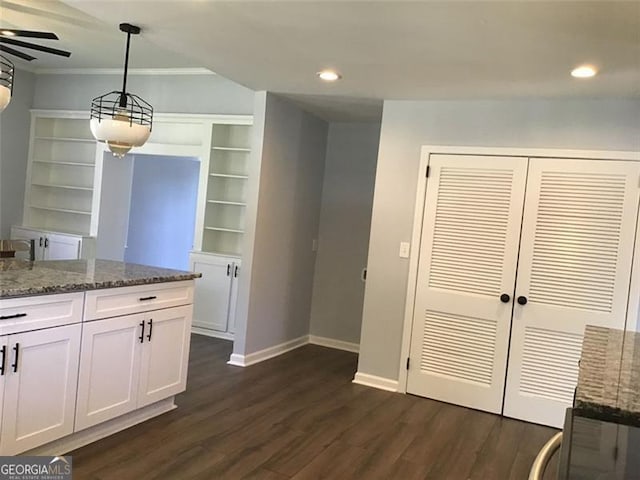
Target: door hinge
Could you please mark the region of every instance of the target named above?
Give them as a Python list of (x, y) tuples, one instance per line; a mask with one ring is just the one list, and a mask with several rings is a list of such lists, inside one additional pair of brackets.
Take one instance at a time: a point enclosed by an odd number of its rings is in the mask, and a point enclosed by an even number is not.
[(430, 167), (431, 166), (427, 165), (426, 170), (426, 178), (428, 178), (430, 174)]
[(409, 370), (410, 366), (410, 357), (407, 357), (406, 362), (406, 369)]

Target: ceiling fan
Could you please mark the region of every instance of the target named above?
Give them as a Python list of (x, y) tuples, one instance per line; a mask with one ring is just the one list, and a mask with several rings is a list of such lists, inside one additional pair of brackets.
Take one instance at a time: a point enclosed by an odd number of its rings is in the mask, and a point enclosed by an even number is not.
[(51, 32), (47, 32), (13, 29), (0, 29), (0, 51), (27, 61), (31, 61), (37, 58), (13, 47), (17, 47), (24, 49), (34, 50), (50, 54), (66, 57), (70, 57), (71, 53), (67, 51), (62, 50), (40, 45), (34, 43), (18, 40), (14, 37), (32, 38), (50, 40), (59, 40), (56, 34)]

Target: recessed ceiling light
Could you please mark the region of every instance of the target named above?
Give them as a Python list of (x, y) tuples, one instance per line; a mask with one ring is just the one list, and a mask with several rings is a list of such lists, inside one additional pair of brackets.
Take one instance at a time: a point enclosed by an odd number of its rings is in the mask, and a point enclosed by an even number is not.
[(0, 34), (2, 34), (4, 36), (15, 36), (15, 33), (11, 31), (7, 30), (0, 30)]
[(571, 75), (576, 78), (589, 78), (595, 76), (597, 72), (597, 70), (594, 66), (590, 65), (582, 65), (577, 67), (571, 71)]
[(339, 80), (341, 78), (340, 74), (332, 70), (323, 70), (317, 73), (320, 79), (321, 79), (328, 82), (331, 82)]

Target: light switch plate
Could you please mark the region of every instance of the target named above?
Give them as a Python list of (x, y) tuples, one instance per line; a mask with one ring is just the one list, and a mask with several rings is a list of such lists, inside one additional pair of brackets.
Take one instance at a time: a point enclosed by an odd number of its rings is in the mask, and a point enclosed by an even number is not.
[(312, 250), (313, 252), (317, 252), (318, 250), (318, 239), (313, 239), (312, 242)]
[(402, 242), (400, 243), (399, 256), (402, 258), (409, 258), (410, 250), (410, 243), (408, 242)]

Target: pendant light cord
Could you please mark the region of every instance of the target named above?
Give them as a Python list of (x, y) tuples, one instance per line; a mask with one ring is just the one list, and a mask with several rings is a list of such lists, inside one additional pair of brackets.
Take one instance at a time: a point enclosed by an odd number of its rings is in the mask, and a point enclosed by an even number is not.
[(122, 91), (119, 103), (121, 108), (126, 108), (127, 104), (126, 91), (128, 68), (129, 57), (130, 45), (131, 32), (127, 32), (127, 37), (125, 57), (123, 82)]

